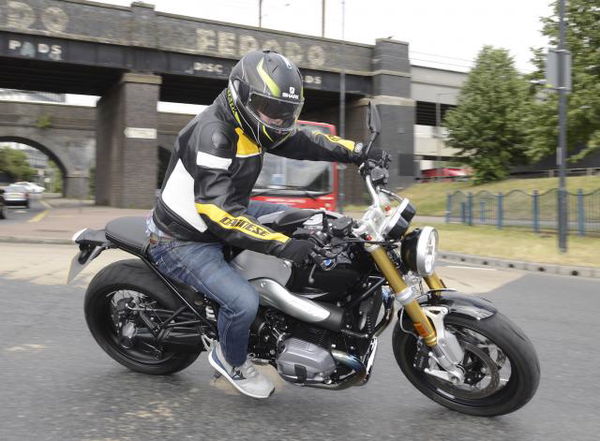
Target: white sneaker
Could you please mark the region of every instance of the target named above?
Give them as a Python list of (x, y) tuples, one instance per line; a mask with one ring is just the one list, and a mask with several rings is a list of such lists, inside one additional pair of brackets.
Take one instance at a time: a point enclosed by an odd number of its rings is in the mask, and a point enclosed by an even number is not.
[(237, 367), (230, 365), (226, 360), (222, 352), (221, 346), (218, 342), (208, 356), (209, 363), (240, 392), (248, 396), (259, 399), (268, 398), (274, 391), (274, 386), (269, 379), (256, 370), (252, 362), (248, 358), (241, 366)]

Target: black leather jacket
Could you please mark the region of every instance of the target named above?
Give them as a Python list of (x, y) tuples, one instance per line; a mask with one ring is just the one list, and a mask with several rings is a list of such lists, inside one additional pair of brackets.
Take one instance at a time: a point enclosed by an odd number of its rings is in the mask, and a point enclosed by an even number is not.
[[(190, 121), (178, 135), (161, 191), (153, 212), (154, 222), (162, 231), (180, 240), (211, 242), (221, 240), (233, 246), (278, 256), (291, 239), (264, 226), (246, 213), (252, 189), (261, 171), (264, 151), (243, 133), (234, 118), (227, 101), (227, 91), (223, 90), (214, 103)], [(298, 159), (356, 162), (359, 155), (354, 152), (354, 142), (314, 131), (299, 129), (278, 146), (267, 153)]]

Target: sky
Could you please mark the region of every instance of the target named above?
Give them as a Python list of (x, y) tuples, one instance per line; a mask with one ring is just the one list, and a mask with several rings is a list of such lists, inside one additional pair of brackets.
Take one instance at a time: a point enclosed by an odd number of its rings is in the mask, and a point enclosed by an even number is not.
[[(530, 72), (534, 67), (528, 62), (531, 57), (530, 47), (543, 47), (547, 45), (545, 38), (541, 34), (540, 18), (551, 14), (550, 0), (345, 0), (345, 23), (343, 35), (347, 40), (370, 44), (374, 44), (376, 38), (390, 37), (409, 43), (411, 62), (415, 64), (465, 71), (471, 66), (481, 48), (485, 45), (508, 49), (515, 59), (515, 65), (521, 72)], [(262, 27), (312, 35), (321, 35), (321, 10), (323, 1), (326, 6), (326, 22), (325, 37), (342, 39), (342, 0), (269, 0), (262, 0)], [(156, 10), (178, 14), (254, 26), (258, 26), (258, 0), (145, 0), (155, 6)], [(104, 0), (100, 2), (129, 6), (131, 0)]]

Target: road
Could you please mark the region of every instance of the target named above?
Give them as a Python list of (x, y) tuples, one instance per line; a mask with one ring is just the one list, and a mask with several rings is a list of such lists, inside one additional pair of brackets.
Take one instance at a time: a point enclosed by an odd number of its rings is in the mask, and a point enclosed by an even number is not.
[(109, 261), (126, 256), (116, 251), (104, 252), (72, 286), (64, 286), (68, 263), (75, 250), (70, 246), (0, 243), (0, 308), (3, 318), (0, 322), (0, 439), (4, 441), (42, 440), (123, 441), (146, 440), (367, 440), (463, 440), (592, 441), (600, 437), (600, 388), (597, 374), (600, 361), (597, 338), (600, 333), (600, 285), (597, 280), (452, 265), (442, 266), (440, 272), (446, 281), (470, 293), (480, 290), (529, 334), (538, 351), (542, 368), (542, 379), (538, 393), (528, 405), (516, 413), (491, 419), (469, 417), (447, 410), (424, 397), (403, 378), (393, 359), (389, 330), (383, 335), (371, 381), (365, 387), (336, 392), (304, 388), (278, 382), (276, 394), (262, 402), (241, 396), (221, 380), (214, 381), (205, 355), (184, 372), (168, 377), (151, 377), (131, 372), (112, 361), (95, 343), (87, 330), (82, 313), (83, 294), (90, 277)]
[(40, 195), (32, 195), (30, 202), (30, 208), (26, 208), (22, 206), (6, 206), (6, 219), (0, 220), (0, 227), (3, 225), (8, 225), (23, 222), (31, 221), (36, 219), (40, 219), (44, 212), (50, 207), (46, 201), (43, 201)]

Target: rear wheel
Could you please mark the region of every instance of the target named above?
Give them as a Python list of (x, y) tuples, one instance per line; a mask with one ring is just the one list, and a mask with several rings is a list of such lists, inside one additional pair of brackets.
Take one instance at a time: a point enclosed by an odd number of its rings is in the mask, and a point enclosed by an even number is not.
[[(412, 334), (404, 332), (398, 323), (394, 331), (393, 342), (394, 355), (401, 369), (411, 383), (424, 394), (433, 400), (451, 409), (467, 414), (479, 416), (494, 416), (513, 412), (527, 403), (536, 392), (540, 377), (540, 367), (534, 347), (521, 330), (500, 313), (482, 320), (450, 313), (445, 318), (445, 329), (456, 337), (464, 352), (464, 357), (460, 365), (464, 373), (464, 381), (458, 384), (433, 376), (416, 367), (416, 360), (420, 353), (427, 354), (428, 350), (423, 346), (422, 339), (418, 339)], [(430, 359), (424, 364), (427, 369), (441, 369), (434, 360)]]
[(0, 206), (0, 219), (6, 219), (6, 210), (4, 205)]
[(150, 339), (137, 338), (136, 335), (152, 336), (145, 319), (154, 323), (161, 323), (175, 310), (181, 306), (178, 300), (172, 295), (158, 278), (140, 260), (127, 260), (113, 263), (102, 270), (94, 277), (86, 292), (84, 307), (86, 321), (91, 332), (97, 342), (108, 355), (121, 364), (132, 370), (148, 374), (161, 375), (174, 373), (187, 367), (196, 360), (203, 348), (193, 352), (177, 352), (169, 351)]

